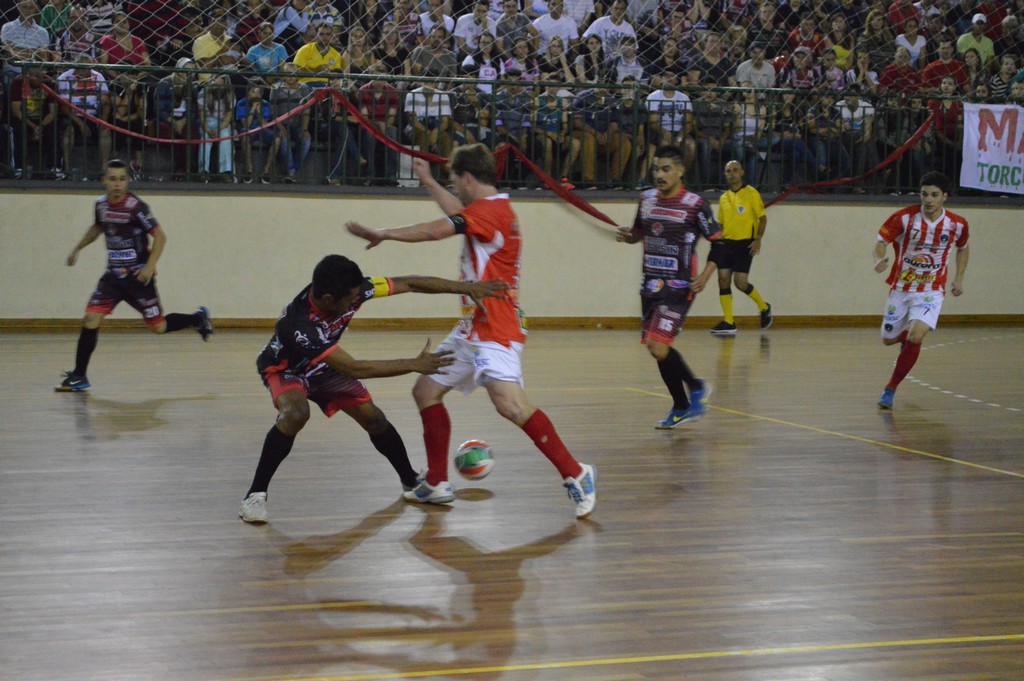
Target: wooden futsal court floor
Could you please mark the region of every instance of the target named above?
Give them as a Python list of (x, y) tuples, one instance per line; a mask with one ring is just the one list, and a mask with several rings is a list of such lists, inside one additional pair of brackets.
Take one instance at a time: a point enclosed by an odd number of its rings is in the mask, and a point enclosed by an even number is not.
[[(665, 432), (651, 428), (671, 406), (654, 364), (631, 331), (536, 331), (524, 359), (528, 393), (546, 410), (577, 457), (598, 467), (598, 504), (592, 520), (577, 522), (555, 472), (520, 431), (496, 416), (483, 394), (449, 396), (454, 442), (477, 437), (492, 443), (498, 463), (490, 478), (462, 485), (451, 509), (404, 505), (398, 480), (354, 422), (315, 414), (270, 487), (268, 526), (245, 526), (236, 515), (275, 413), (253, 367), (268, 331), (221, 331), (205, 345), (192, 334), (102, 333), (89, 374), (94, 387), (89, 395), (55, 394), (51, 388), (72, 363), (76, 334), (0, 334), (4, 392), (0, 414), (0, 678), (11, 681), (235, 681), (258, 679), (361, 681), (369, 679), (795, 681), (1024, 680), (1024, 328), (946, 325), (930, 336), (891, 413), (875, 408), (897, 352), (880, 344), (874, 328), (741, 330), (735, 339), (714, 339), (703, 329), (686, 330), (678, 343), (694, 370), (715, 384), (709, 414), (688, 428)], [(421, 427), (409, 393), (411, 376), (368, 381), (376, 400), (403, 434), (416, 468), (423, 466)], [(357, 358), (411, 356), (433, 334), (353, 329), (343, 343)]]

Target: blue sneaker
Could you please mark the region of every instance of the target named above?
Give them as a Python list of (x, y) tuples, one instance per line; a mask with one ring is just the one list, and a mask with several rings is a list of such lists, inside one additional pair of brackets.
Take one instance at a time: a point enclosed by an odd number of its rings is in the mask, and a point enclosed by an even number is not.
[(566, 489), (569, 497), (575, 504), (575, 514), (578, 519), (586, 518), (592, 513), (596, 503), (596, 467), (581, 463), (582, 471), (578, 478), (566, 477), (563, 484)]
[(425, 479), (412, 490), (403, 493), (403, 498), (407, 501), (416, 503), (431, 504), (442, 504), (451, 503), (455, 498), (453, 486), (449, 482), (444, 481), (435, 486), (430, 485)]
[(706, 412), (708, 402), (713, 390), (712, 385), (705, 380), (701, 380), (701, 387), (691, 391), (690, 395), (691, 403), (691, 410), (696, 410), (696, 416), (702, 415)]
[(60, 384), (55, 387), (55, 391), (62, 392), (80, 392), (87, 391), (91, 386), (86, 376), (77, 374), (72, 371), (64, 373), (64, 378)]
[(892, 409), (893, 405), (895, 390), (892, 388), (885, 388), (877, 403), (879, 408), (884, 409)]
[(210, 316), (209, 310), (204, 306), (200, 306), (195, 314), (199, 316), (200, 319), (199, 324), (196, 328), (197, 332), (201, 337), (204, 342), (208, 340), (209, 336), (213, 335), (214, 329)]
[(700, 403), (694, 403), (684, 410), (680, 410), (672, 409), (664, 419), (656, 423), (655, 429), (673, 429), (685, 423), (697, 419), (703, 412), (701, 407), (697, 406)]

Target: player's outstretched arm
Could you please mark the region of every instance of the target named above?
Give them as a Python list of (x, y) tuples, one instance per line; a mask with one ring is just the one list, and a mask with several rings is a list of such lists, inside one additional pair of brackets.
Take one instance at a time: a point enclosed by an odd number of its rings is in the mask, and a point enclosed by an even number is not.
[(438, 240), (452, 236), (456, 233), (455, 228), (451, 221), (446, 218), (442, 218), (434, 221), (416, 224), (400, 228), (382, 229), (374, 229), (353, 221), (346, 222), (346, 228), (351, 234), (368, 242), (367, 249), (372, 248), (387, 240), (392, 240), (410, 243)]
[(430, 352), (431, 343), (429, 339), (424, 348), (417, 357), (406, 359), (380, 360), (358, 360), (340, 348), (328, 354), (324, 361), (336, 372), (348, 377), (358, 379), (398, 376), (413, 373), (418, 373), (426, 375), (440, 373), (442, 368), (455, 362), (450, 350), (434, 353)]
[(466, 295), (473, 299), (478, 306), (484, 306), (484, 299), (491, 297), (498, 298), (507, 298), (507, 294), (502, 293), (511, 287), (506, 283), (496, 279), (479, 282), (462, 282), (435, 277), (410, 276), (392, 277), (393, 290), (392, 295), (409, 292), (431, 294), (444, 293)]
[(422, 184), (428, 191), (431, 197), (448, 216), (454, 215), (463, 210), (464, 206), (460, 200), (434, 179), (430, 169), (430, 164), (423, 159), (416, 158), (413, 162), (412, 168)]
[(94, 223), (86, 232), (74, 248), (67, 258), (66, 263), (69, 266), (73, 266), (76, 264), (79, 252), (102, 235), (102, 230)]

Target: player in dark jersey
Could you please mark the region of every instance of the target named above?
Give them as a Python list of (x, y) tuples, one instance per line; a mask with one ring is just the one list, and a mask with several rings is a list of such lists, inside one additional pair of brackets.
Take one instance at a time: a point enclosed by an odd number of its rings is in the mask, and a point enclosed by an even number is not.
[(368, 278), (363, 276), (357, 264), (341, 255), (328, 255), (316, 266), (311, 283), (286, 307), (277, 322), (274, 335), (257, 359), (257, 368), (278, 409), (277, 421), (267, 434), (252, 483), (238, 515), (247, 523), (267, 522), (266, 499), (270, 480), (293, 446), (295, 438), (310, 418), (310, 399), (329, 417), (341, 410), (350, 416), (367, 432), (374, 447), (386, 457), (400, 477), (404, 490), (412, 490), (420, 482), (409, 461), (402, 437), (377, 406), (360, 379), (403, 375), (409, 373), (434, 374), (455, 361), (450, 351), (429, 352), (430, 340), (416, 358), (387, 360), (357, 360), (337, 345), (338, 341), (354, 315), (367, 300), (410, 292), (462, 294), (482, 307), (486, 297), (504, 298), (508, 285), (496, 280), (481, 282), (459, 282), (433, 277)]
[(82, 392), (90, 387), (86, 372), (90, 358), (97, 344), (98, 330), (103, 320), (123, 300), (141, 313), (147, 326), (152, 332), (161, 334), (189, 328), (196, 330), (204, 341), (214, 332), (207, 308), (201, 307), (193, 314), (172, 313), (164, 315), (156, 285), (156, 266), (166, 244), (166, 235), (146, 203), (128, 191), (129, 179), (127, 163), (114, 158), (107, 163), (103, 179), (106, 194), (96, 201), (94, 221), (68, 257), (67, 266), (75, 266), (80, 251), (101, 236), (105, 237), (108, 256), (107, 270), (100, 279), (88, 302), (77, 347), (75, 368), (64, 375), (64, 379), (55, 389), (62, 392)]
[(633, 227), (620, 227), (617, 234), (617, 241), (631, 244), (644, 240), (643, 281), (641, 290), (642, 314), (642, 341), (656, 360), (662, 377), (673, 399), (673, 406), (666, 418), (655, 424), (658, 429), (674, 428), (704, 414), (712, 385), (695, 376), (672, 344), (685, 319), (694, 296), (704, 288), (704, 282), (696, 276), (696, 243), (701, 236), (709, 240), (721, 238), (721, 228), (714, 218), (709, 205), (702, 197), (683, 186), (684, 154), (678, 147), (667, 145), (655, 150), (653, 172), (656, 188), (643, 193)]

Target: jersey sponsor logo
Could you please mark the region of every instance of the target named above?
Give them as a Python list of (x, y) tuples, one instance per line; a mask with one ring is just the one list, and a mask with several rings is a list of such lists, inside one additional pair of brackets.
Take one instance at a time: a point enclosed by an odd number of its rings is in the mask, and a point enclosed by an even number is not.
[(935, 274), (923, 274), (910, 270), (904, 270), (900, 275), (899, 280), (906, 283), (927, 283), (936, 281), (937, 277)]
[(669, 287), (675, 289), (680, 289), (689, 287), (689, 282), (682, 280), (676, 279), (672, 279), (665, 282)]
[(109, 250), (108, 253), (109, 260), (121, 262), (122, 261), (134, 261), (137, 257), (136, 250), (128, 248), (130, 249)]
[(305, 334), (300, 331), (296, 330), (294, 335), (295, 337), (295, 341), (299, 346), (307, 348), (310, 347), (310, 343), (309, 339)]
[(681, 199), (682, 203), (689, 206), (694, 206), (698, 205), (702, 198), (697, 194), (691, 192), (687, 192)]
[(109, 209), (105, 209), (103, 212), (103, 221), (119, 224), (127, 223), (131, 219), (131, 214), (118, 211), (113, 211)]
[(650, 269), (676, 271), (678, 268), (678, 259), (671, 257), (666, 257), (650, 255), (645, 255), (644, 262), (645, 267)]
[(688, 211), (673, 209), (657, 206), (653, 206), (648, 209), (646, 218), (660, 218), (682, 222), (686, 220), (688, 216)]
[(662, 223), (658, 222), (654, 222), (651, 226), (650, 231), (655, 236), (659, 236), (664, 232), (664, 227)]
[[(679, 246), (674, 244), (667, 243), (665, 239), (652, 237), (650, 238), (645, 238), (644, 247), (645, 252), (651, 254), (674, 255), (678, 255), (679, 251)], [(686, 237), (689, 238), (691, 235), (687, 233)]]
[(661, 279), (652, 279), (647, 281), (645, 287), (648, 293), (656, 293), (660, 291), (664, 286), (665, 282)]
[(926, 253), (918, 253), (904, 258), (904, 262), (909, 266), (921, 270), (939, 270), (942, 266), (942, 261), (937, 262), (933, 256)]

